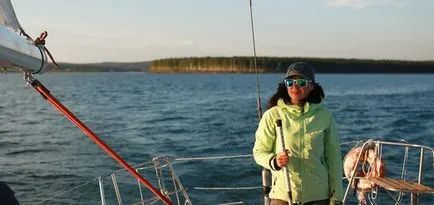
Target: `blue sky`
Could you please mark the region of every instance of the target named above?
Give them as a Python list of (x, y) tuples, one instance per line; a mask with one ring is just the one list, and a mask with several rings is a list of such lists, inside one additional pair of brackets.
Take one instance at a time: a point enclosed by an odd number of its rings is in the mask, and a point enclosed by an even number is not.
[[(43, 31), (48, 31), (47, 45), (57, 61), (81, 63), (94, 62), (120, 62), (143, 61), (171, 57), (204, 56), (249, 56), (253, 54), (248, 0), (62, 0), (44, 0), (40, 1), (12, 0), (18, 18), (22, 26), (34, 38)], [(434, 0), (429, 0), (253, 0), (257, 56), (335, 57), (340, 58), (423, 60), (434, 60)]]

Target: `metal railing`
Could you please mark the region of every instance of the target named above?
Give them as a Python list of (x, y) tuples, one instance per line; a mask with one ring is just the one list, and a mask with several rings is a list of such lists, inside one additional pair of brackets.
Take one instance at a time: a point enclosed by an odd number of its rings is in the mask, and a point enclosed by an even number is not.
[[(434, 159), (434, 152), (433, 148), (427, 146), (402, 142), (392, 142), (377, 140), (368, 140), (363, 143), (361, 147), (362, 151), (360, 152), (356, 161), (356, 165), (352, 171), (350, 179), (348, 179), (348, 184), (345, 191), (343, 202), (346, 203), (349, 191), (355, 179), (360, 178), (356, 176), (356, 170), (359, 165), (363, 153), (371, 146), (378, 146), (381, 158), (383, 157), (384, 149), (384, 145), (396, 147), (400, 147), (404, 149), (403, 160), (403, 165), (401, 169), (401, 173), (400, 180), (404, 180), (407, 174), (408, 158), (409, 150), (410, 148), (414, 149), (419, 150), (418, 168), (417, 175), (417, 184), (422, 185), (423, 181), (424, 167), (425, 152), (431, 152), (433, 159)], [(420, 205), (420, 193), (415, 192), (417, 193), (411, 192), (410, 203), (412, 205)], [(398, 197), (394, 200), (396, 204), (400, 204), (403, 195), (403, 191), (398, 191)], [(434, 167), (434, 160), (433, 161), (432, 167)]]

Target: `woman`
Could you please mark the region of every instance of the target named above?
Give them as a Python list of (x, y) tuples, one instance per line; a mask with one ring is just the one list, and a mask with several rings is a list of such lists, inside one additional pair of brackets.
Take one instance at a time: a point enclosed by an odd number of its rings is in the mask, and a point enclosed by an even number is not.
[[(341, 204), (343, 196), (342, 173), (342, 161), (339, 138), (335, 121), (332, 115), (321, 102), (324, 97), (323, 89), (315, 80), (314, 70), (309, 64), (302, 62), (292, 63), (288, 68), (285, 79), (280, 83), (276, 92), (269, 101), (269, 108), (264, 114), (258, 126), (253, 152), (256, 163), (272, 171), (272, 188), (270, 193), (271, 205), (288, 205), (288, 190), (285, 183), (284, 173), (281, 169), (286, 166), (290, 174), (291, 202), (297, 204), (318, 205)], [(277, 133), (275, 123), (277, 119), (282, 119), (282, 125), (286, 152), (280, 150), (281, 143)]]

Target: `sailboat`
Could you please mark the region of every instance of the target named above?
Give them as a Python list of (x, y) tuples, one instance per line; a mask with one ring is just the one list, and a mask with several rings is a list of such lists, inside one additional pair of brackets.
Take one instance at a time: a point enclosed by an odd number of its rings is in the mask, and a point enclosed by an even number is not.
[[(141, 164), (131, 165), (126, 162), (113, 150), (50, 93), (46, 87), (31, 75), (36, 74), (42, 74), (46, 69), (47, 55), (43, 44), (38, 43), (45, 39), (46, 34), (41, 35), (39, 39), (34, 41), (27, 37), (19, 24), (9, 0), (1, 0), (0, 27), (1, 36), (0, 43), (0, 61), (3, 68), (14, 69), (24, 73), (25, 79), (31, 85), (58, 110), (70, 120), (114, 159), (122, 165), (123, 169), (100, 175), (95, 178), (99, 191), (100, 201), (83, 202), (86, 204), (107, 204), (107, 189), (114, 193), (117, 204), (124, 204), (125, 197), (132, 197), (124, 192), (132, 192), (139, 193), (137, 198), (133, 204), (155, 204), (159, 203), (170, 204), (194, 204), (189, 195), (189, 188), (182, 183), (182, 176), (178, 176), (173, 166), (185, 162), (211, 160), (244, 160), (253, 158), (250, 154), (243, 155), (198, 157), (183, 158), (157, 157)], [(424, 185), (424, 171), (426, 171), (426, 153), (434, 153), (433, 147), (403, 142), (390, 142), (379, 140), (362, 140), (355, 142), (344, 142), (342, 146), (354, 143), (354, 148), (360, 148), (355, 157), (351, 172), (343, 178), (347, 185), (344, 203), (349, 204), (356, 203), (360, 200), (351, 200), (350, 190), (359, 187), (354, 182), (364, 180), (375, 185), (362, 190), (358, 193), (359, 198), (375, 204), (376, 199), (383, 200), (384, 198), (377, 198), (381, 190), (385, 190), (392, 196), (389, 204), (402, 204), (405, 196), (410, 196), (410, 204), (421, 204), (421, 195), (434, 193), (433, 189)], [(390, 173), (399, 174), (395, 179), (391, 175), (385, 174), (380, 177), (370, 178), (366, 175), (362, 176), (355, 171), (359, 167), (367, 160), (362, 159), (367, 150), (374, 148), (377, 157), (387, 162), (389, 157), (396, 157), (397, 153), (390, 150), (398, 150), (394, 147), (398, 147), (402, 152), (403, 166), (398, 170), (391, 170)], [(246, 187), (194, 187), (194, 189), (220, 190), (231, 189), (261, 189), (268, 190), (271, 184), (264, 182), (263, 186), (257, 185)], [(416, 181), (410, 181), (407, 175), (409, 163), (414, 161), (418, 162), (418, 176)], [(126, 180), (126, 184), (133, 185), (138, 189), (133, 191), (128, 188), (124, 189), (121, 180)], [(239, 201), (225, 201), (220, 204), (246, 204), (241, 198)], [(263, 204), (269, 204), (269, 200), (265, 191)], [(54, 193), (52, 198), (65, 193), (65, 190), (60, 193)], [(38, 204), (44, 204), (53, 199), (48, 198)], [(413, 149), (420, 152), (415, 155)], [(419, 159), (410, 159), (414, 155)], [(266, 169), (263, 178), (267, 178)], [(90, 185), (87, 183), (78, 187)], [(391, 166), (395, 169), (400, 166)], [(387, 146), (393, 147), (389, 150)], [(147, 192), (144, 187), (149, 188)]]

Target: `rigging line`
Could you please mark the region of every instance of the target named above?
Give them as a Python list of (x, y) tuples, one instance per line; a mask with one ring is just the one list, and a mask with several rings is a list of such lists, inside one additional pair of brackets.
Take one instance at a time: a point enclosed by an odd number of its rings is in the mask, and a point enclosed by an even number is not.
[[(182, 163), (188, 161), (203, 160), (207, 160), (226, 159), (245, 158), (250, 158), (254, 156), (251, 154), (243, 154), (241, 155), (229, 155), (221, 156), (201, 157), (171, 157), (174, 162), (171, 164), (175, 164)], [(154, 169), (154, 165), (150, 162), (144, 162), (131, 166), (138, 170), (150, 169)], [(119, 169), (114, 171), (109, 174), (105, 174), (101, 176), (105, 177), (108, 176), (113, 173), (123, 172), (124, 171), (129, 171), (125, 169)], [(163, 167), (166, 165), (162, 166)]]
[(344, 145), (356, 143), (360, 143), (362, 141), (360, 140), (356, 141), (354, 141), (342, 142), (340, 144), (341, 146)]
[(252, 157), (252, 154), (247, 154), (249, 155), (240, 155), (224, 156), (208, 157), (198, 157), (182, 158), (176, 158), (173, 160), (178, 161), (186, 161), (199, 160), (203, 160), (220, 159), (224, 159), (237, 158)]
[(256, 48), (255, 37), (254, 26), (253, 15), (252, 0), (249, 0), (249, 7), (250, 15), (251, 29), (253, 45), (253, 54), (254, 68), (256, 76), (256, 82), (257, 100), (257, 104), (258, 118), (258, 122), (262, 117), (262, 105), (261, 100), (260, 93), (259, 76), (257, 66), (257, 61)]
[[(245, 158), (254, 156), (251, 154), (242, 154), (240, 155), (229, 155), (221, 156), (203, 157), (174, 157), (173, 160), (176, 161), (185, 161), (202, 160), (206, 160), (219, 159), (223, 159), (240, 158)], [(348, 144), (356, 143), (361, 142), (360, 139), (359, 141), (355, 141), (343, 142), (340, 143), (340, 146)], [(135, 165), (138, 166), (140, 165)], [(142, 164), (144, 164), (143, 162)]]
[[(219, 159), (223, 159), (240, 158), (245, 158), (254, 156), (251, 154), (242, 154), (240, 155), (231, 155), (221, 156), (203, 157), (176, 157), (172, 160), (177, 161), (185, 161), (202, 160), (206, 160)], [(355, 143), (362, 142), (360, 141), (351, 141), (347, 142), (343, 142), (339, 144), (342, 146), (343, 145)]]
[[(153, 169), (155, 168), (154, 164), (151, 162), (144, 162), (136, 165), (132, 165), (131, 167), (138, 170)], [(124, 168), (122, 169), (115, 170), (108, 174), (102, 175), (104, 177), (109, 176), (114, 173), (120, 173), (118, 172), (129, 171)]]
[(221, 203), (217, 205), (244, 205), (245, 203), (241, 201), (237, 201), (239, 202), (233, 202), (225, 203), (221, 204)]
[[(154, 196), (154, 197), (149, 198), (141, 200), (135, 203), (132, 204), (134, 205), (151, 204), (153, 204), (159, 202), (159, 199), (158, 198)], [(175, 194), (183, 192), (181, 191), (183, 190), (179, 190), (177, 191), (172, 191), (167, 194), (170, 196), (175, 195)]]
[(42, 204), (47, 201), (51, 200), (58, 196), (62, 195), (66, 193), (71, 192), (74, 190), (78, 189), (87, 185), (93, 182), (98, 180), (97, 176), (96, 178), (93, 179), (87, 182), (72, 188), (65, 191), (61, 191), (56, 193), (53, 193), (51, 197), (45, 198), (43, 199), (39, 202), (35, 203), (35, 205)]
[(263, 187), (259, 186), (252, 186), (250, 187), (195, 187), (192, 189), (201, 190), (247, 190), (256, 189), (260, 189)]

